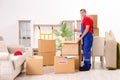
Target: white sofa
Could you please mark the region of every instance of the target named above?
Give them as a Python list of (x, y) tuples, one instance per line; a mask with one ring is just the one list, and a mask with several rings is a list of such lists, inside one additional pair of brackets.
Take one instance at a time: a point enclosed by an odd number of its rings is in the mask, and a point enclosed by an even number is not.
[(8, 49), (3, 39), (2, 38), (1, 36), (0, 38), (0, 80), (14, 80), (17, 75), (20, 74), (23, 68), (24, 60), (25, 62), (25, 56), (26, 58), (25, 54), (18, 56), (14, 56), (14, 54), (10, 54), (10, 53), (14, 53), (14, 51), (19, 50), (23, 52), (24, 52), (24, 47), (18, 47), (20, 46), (14, 47), (12, 46), (11, 48), (9, 45)]

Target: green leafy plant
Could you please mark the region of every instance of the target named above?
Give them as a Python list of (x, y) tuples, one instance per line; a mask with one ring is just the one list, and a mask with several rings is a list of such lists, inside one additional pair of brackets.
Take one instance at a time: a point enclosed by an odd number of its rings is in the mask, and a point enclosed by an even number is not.
[(65, 23), (63, 24), (62, 25), (60, 31), (56, 30), (54, 30), (54, 33), (56, 37), (57, 44), (57, 48), (61, 48), (62, 44), (62, 40), (69, 40), (73, 38), (71, 38), (73, 34), (72, 29), (68, 28), (66, 23)]
[(62, 40), (59, 39), (61, 38), (57, 38), (56, 41), (57, 41), (56, 46), (56, 48), (61, 48), (62, 46), (61, 42), (62, 44)]

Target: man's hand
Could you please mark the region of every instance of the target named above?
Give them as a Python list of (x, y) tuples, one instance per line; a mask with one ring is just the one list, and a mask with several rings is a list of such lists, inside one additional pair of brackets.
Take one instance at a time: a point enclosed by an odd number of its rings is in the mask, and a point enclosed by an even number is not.
[(77, 41), (77, 44), (81, 39), (82, 41), (82, 37), (79, 37)]

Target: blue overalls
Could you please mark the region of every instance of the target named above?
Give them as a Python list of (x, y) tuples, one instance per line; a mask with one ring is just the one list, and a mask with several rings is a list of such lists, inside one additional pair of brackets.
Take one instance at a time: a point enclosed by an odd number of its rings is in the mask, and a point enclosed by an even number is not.
[[(84, 63), (83, 68), (86, 68), (87, 69), (91, 67), (91, 60), (90, 62), (91, 58), (91, 49), (93, 41), (93, 31), (92, 33), (88, 32), (83, 38), (82, 40), (83, 44), (82, 46), (84, 59)], [(83, 23), (81, 26), (81, 32), (83, 33), (85, 29), (84, 28)]]

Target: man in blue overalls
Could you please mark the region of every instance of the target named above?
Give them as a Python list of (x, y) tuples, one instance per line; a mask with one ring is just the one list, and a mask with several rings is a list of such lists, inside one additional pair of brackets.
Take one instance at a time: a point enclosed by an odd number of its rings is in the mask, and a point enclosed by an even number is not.
[[(91, 66), (91, 49), (93, 41), (93, 22), (91, 18), (86, 16), (86, 10), (85, 9), (81, 9), (80, 12), (82, 21), (81, 19), (81, 33), (82, 33), (80, 37), (78, 39), (78, 43), (81, 39), (83, 43), (82, 49), (83, 49), (84, 63), (83, 67), (80, 67), (80, 71), (86, 71), (90, 70)], [(76, 32), (80, 32), (80, 30), (76, 29), (73, 30)]]

